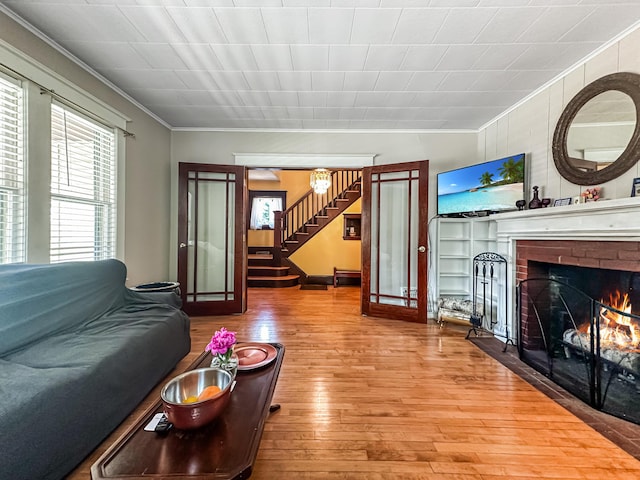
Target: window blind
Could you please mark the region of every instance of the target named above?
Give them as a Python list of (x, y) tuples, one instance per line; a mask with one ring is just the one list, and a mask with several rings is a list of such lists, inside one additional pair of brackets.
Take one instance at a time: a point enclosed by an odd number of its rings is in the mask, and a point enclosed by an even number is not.
[(25, 193), (24, 170), (24, 117), (23, 90), (19, 82), (0, 74), (0, 263), (15, 263), (25, 261)]
[(116, 234), (116, 142), (114, 130), (86, 117), (64, 105), (53, 103), (51, 113), (51, 222), (50, 261), (100, 260), (114, 257)]

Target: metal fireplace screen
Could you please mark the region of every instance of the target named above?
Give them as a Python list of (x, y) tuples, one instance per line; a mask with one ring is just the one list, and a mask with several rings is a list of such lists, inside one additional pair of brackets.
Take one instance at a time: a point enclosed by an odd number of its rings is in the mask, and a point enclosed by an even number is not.
[(522, 360), (595, 408), (636, 423), (640, 424), (640, 317), (631, 313), (628, 295), (616, 294), (607, 299), (596, 300), (568, 284), (549, 278), (529, 278), (518, 284), (518, 349)]

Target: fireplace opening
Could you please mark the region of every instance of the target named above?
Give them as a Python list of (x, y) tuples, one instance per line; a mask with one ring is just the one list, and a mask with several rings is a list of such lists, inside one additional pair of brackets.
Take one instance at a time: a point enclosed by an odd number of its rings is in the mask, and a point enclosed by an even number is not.
[(519, 353), (522, 360), (595, 408), (636, 423), (640, 424), (640, 272), (635, 272), (564, 265), (529, 261), (527, 268), (528, 277), (518, 284), (518, 311)]

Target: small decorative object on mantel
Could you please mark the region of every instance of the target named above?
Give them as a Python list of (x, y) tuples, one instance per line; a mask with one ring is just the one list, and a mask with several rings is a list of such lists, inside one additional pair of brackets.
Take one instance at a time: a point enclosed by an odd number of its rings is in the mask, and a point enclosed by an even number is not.
[(515, 204), (519, 211), (520, 211), (524, 210), (525, 204), (526, 206), (526, 201), (524, 200), (517, 200)]
[(602, 191), (601, 187), (591, 187), (593, 188), (588, 188), (583, 192), (581, 194), (585, 202), (594, 202), (600, 199), (601, 197), (601, 191)]
[(636, 178), (634, 178), (632, 185), (631, 197), (636, 197), (636, 196), (640, 197), (640, 177)]
[(548, 207), (551, 202), (551, 199), (549, 198), (543, 198), (541, 201), (541, 206), (544, 208)]
[(531, 201), (529, 203), (529, 209), (534, 209), (542, 207), (538, 192), (539, 188), (538, 186), (533, 186), (533, 197)]
[(563, 198), (555, 199), (553, 205), (554, 207), (559, 206), (565, 206), (570, 205), (574, 202), (572, 197), (565, 197), (567, 198)]
[(210, 343), (206, 346), (205, 351), (210, 351), (212, 355), (211, 367), (227, 370), (234, 378), (236, 374), (238, 365), (238, 358), (234, 351), (234, 347), (236, 343), (236, 332), (230, 332), (224, 326), (221, 329), (215, 332), (211, 339)]

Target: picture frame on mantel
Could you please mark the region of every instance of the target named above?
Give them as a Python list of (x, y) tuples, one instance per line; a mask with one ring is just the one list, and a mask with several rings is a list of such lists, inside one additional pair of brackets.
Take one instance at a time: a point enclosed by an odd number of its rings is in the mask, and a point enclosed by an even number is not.
[(571, 205), (573, 202), (573, 198), (571, 197), (565, 197), (567, 198), (563, 198), (555, 199), (553, 205), (554, 207), (561, 206)]
[(640, 197), (640, 177), (636, 177), (638, 178), (634, 178), (632, 185), (631, 196), (632, 197), (636, 197), (636, 196)]

